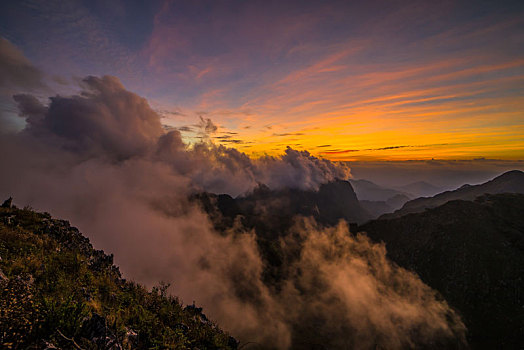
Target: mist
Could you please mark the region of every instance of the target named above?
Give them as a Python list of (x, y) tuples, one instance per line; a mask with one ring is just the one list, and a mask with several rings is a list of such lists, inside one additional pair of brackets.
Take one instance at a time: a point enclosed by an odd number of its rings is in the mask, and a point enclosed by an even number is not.
[(216, 232), (207, 216), (195, 203), (188, 200), (189, 195), (204, 191), (238, 196), (250, 192), (261, 182), (273, 189), (292, 187), (315, 190), (323, 183), (352, 177), (348, 165), (315, 157), (307, 152), (289, 148), (279, 157), (252, 158), (234, 149), (215, 145), (208, 141), (186, 146), (177, 130), (164, 131), (159, 116), (143, 98), (125, 89), (116, 77), (86, 77), (82, 82), (83, 91), (80, 95), (51, 97), (48, 104), (43, 104), (32, 95), (14, 95), (20, 115), (27, 124), (23, 131), (4, 135), (0, 141), (1, 182), (0, 196), (13, 196), (17, 205), (43, 210), (70, 221), (89, 237), (95, 247), (115, 255), (115, 261), (125, 276), (150, 287), (161, 281), (171, 283), (170, 291), (186, 302), (203, 306), (205, 313), (242, 342), (256, 342), (264, 348), (318, 348), (319, 338), (327, 348), (346, 348), (365, 349), (378, 347), (396, 349), (425, 344), (465, 345), (465, 327), (456, 313), (414, 274), (396, 266), (387, 260), (385, 247), (371, 242), (363, 234), (350, 233), (345, 223), (329, 228), (321, 227), (309, 219), (297, 218), (297, 224), (277, 242), (283, 250), (299, 251), (297, 259), (288, 265), (288, 275), (279, 287), (267, 285), (262, 280), (265, 263), (260, 255), (255, 233), (238, 225), (226, 232)]

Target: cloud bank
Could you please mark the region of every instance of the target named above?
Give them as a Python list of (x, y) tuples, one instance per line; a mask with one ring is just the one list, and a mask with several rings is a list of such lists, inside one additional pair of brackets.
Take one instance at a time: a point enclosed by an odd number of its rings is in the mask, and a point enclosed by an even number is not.
[[(373, 244), (363, 236), (350, 234), (344, 225), (332, 228), (320, 228), (313, 222), (301, 220), (276, 243), (285, 251), (298, 252), (297, 258), (287, 266), (288, 273), (281, 286), (266, 285), (261, 278), (266, 264), (259, 253), (255, 234), (238, 225), (229, 232), (216, 232), (205, 213), (187, 198), (195, 192), (206, 191), (236, 195), (248, 192), (262, 182), (271, 188), (292, 187), (315, 190), (320, 184), (336, 179), (347, 179), (350, 175), (349, 168), (290, 148), (280, 157), (251, 158), (237, 150), (205, 142), (190, 146), (184, 144), (178, 130), (164, 131), (159, 117), (149, 106), (146, 100), (124, 88), (116, 77), (88, 77), (83, 80), (84, 91), (78, 96), (54, 96), (46, 106), (30, 95), (15, 95), (20, 114), (26, 119), (27, 126), (22, 132), (0, 138), (0, 161), (3, 167), (0, 177), (0, 196), (12, 195), (18, 204), (32, 206), (70, 220), (89, 236), (95, 246), (115, 254), (115, 260), (126, 276), (151, 286), (161, 280), (173, 283), (171, 291), (188, 303), (194, 300), (205, 308), (206, 313), (243, 342), (253, 341), (265, 348), (402, 348), (428, 344), (460, 347), (464, 341), (464, 326), (456, 314), (413, 274), (387, 262), (384, 246)], [(212, 122), (203, 120), (208, 131), (213, 131)]]

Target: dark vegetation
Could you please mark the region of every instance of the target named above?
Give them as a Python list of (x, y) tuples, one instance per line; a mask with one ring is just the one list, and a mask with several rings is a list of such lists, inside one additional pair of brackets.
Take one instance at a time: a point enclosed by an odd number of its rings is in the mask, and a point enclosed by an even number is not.
[(192, 305), (183, 307), (177, 298), (166, 295), (167, 285), (161, 284), (150, 291), (139, 285), (122, 278), (118, 268), (113, 265), (113, 257), (93, 248), (87, 239), (66, 221), (52, 219), (48, 213), (38, 213), (28, 209), (18, 209), (6, 201), (0, 211), (0, 348), (11, 349), (39, 348), (94, 349), (236, 349), (238, 345), (235, 339), (222, 331), (202, 313), (202, 309)]
[(460, 312), (469, 331), (468, 338), (470, 344), (473, 348), (496, 349), (524, 349), (524, 194), (499, 194), (481, 196), (473, 201), (455, 200), (433, 209), (392, 219), (373, 221), (360, 227), (359, 230), (365, 231), (372, 240), (385, 242), (388, 256), (400, 266), (416, 272), (424, 282), (441, 293), (451, 306)]

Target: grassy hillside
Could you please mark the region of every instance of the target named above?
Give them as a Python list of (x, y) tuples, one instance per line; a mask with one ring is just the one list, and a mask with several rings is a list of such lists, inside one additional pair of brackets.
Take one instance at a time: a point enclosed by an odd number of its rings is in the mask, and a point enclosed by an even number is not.
[(99, 250), (94, 250), (88, 239), (66, 221), (52, 219), (49, 214), (13, 207), (6, 201), (0, 212), (0, 347), (8, 349), (45, 348), (54, 346), (69, 349), (135, 349), (236, 349), (237, 341), (221, 330), (202, 313), (202, 309), (192, 305), (183, 307), (177, 298), (166, 295), (167, 286), (162, 284), (150, 291), (135, 283), (123, 279), (111, 256)]

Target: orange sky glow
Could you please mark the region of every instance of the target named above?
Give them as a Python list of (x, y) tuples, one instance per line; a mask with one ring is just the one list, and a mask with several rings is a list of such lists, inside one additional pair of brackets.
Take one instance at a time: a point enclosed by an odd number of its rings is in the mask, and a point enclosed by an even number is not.
[[(447, 159), (485, 159), (524, 160), (524, 8), (521, 1), (486, 2), (428, 1), (291, 1), (287, 2), (231, 1), (225, 3), (157, 0), (145, 3), (137, 2), (122, 3), (86, 2), (37, 5), (23, 1), (5, 4), (0, 15), (1, 35), (7, 38), (44, 72), (52, 95), (78, 93), (78, 77), (110, 75), (118, 77), (126, 88), (144, 97), (161, 116), (166, 127), (179, 129), (185, 142), (192, 143), (200, 140), (199, 119), (210, 120), (219, 128), (206, 137), (216, 143), (235, 148), (253, 156), (281, 154), (288, 146), (330, 159), (354, 161)], [(5, 94), (4, 109), (15, 110), (9, 94)], [(39, 27), (48, 31), (44, 42)]]

